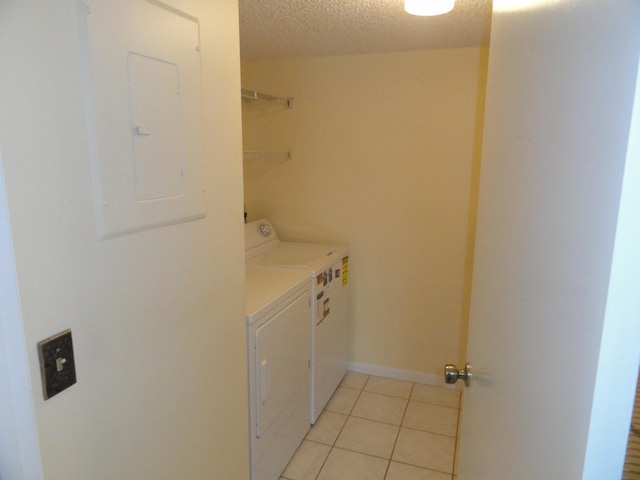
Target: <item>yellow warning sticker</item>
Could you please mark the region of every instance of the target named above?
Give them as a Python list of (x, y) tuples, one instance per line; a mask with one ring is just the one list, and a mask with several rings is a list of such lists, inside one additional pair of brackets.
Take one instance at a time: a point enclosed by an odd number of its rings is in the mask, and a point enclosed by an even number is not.
[(349, 257), (347, 256), (342, 258), (342, 270), (341, 274), (342, 280), (342, 284), (343, 286), (347, 285), (348, 281), (348, 269)]

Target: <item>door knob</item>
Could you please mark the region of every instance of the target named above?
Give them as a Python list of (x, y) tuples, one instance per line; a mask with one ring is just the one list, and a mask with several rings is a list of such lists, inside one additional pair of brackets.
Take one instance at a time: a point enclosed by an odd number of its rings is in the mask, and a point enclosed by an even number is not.
[(471, 365), (467, 362), (464, 369), (459, 370), (455, 365), (447, 364), (444, 368), (444, 372), (445, 382), (448, 384), (454, 384), (460, 379), (462, 379), (467, 387), (469, 386), (471, 375), (472, 377), (471, 369)]

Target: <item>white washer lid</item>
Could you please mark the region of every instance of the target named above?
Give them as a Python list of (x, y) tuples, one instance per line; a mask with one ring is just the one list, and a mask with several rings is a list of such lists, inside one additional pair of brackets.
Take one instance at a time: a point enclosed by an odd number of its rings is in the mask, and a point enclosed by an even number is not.
[(246, 271), (246, 307), (247, 321), (250, 325), (259, 318), (262, 313), (271, 309), (297, 289), (310, 286), (309, 274), (305, 271), (281, 269), (273, 269), (247, 266)]
[(311, 271), (321, 270), (348, 255), (348, 248), (344, 246), (287, 242), (278, 242), (268, 249), (246, 260), (249, 265), (260, 265), (273, 267), (305, 269)]

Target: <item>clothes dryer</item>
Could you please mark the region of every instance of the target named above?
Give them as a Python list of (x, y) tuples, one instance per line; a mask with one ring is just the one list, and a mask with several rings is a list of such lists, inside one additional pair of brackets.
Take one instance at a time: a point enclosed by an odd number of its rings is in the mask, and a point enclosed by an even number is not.
[(245, 224), (245, 236), (247, 264), (258, 268), (299, 270), (307, 273), (313, 305), (310, 321), (311, 337), (311, 388), (310, 423), (315, 422), (347, 371), (349, 326), (348, 322), (349, 280), (348, 275), (349, 251), (347, 246), (288, 242), (280, 241), (273, 227), (267, 219)]
[(310, 428), (308, 415), (310, 399), (310, 357), (311, 333), (309, 329), (310, 305), (310, 287), (307, 274), (299, 271), (256, 268), (248, 266), (246, 270), (246, 308), (247, 334), (251, 480), (277, 480), (283, 471)]

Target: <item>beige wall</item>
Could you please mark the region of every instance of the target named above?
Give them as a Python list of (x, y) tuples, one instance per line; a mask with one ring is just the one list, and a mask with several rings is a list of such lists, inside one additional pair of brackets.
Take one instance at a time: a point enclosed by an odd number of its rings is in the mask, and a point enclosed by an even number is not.
[[(90, 165), (77, 28), (76, 1), (66, 0), (62, 2), (5, 0), (0, 8), (1, 105), (0, 143), (12, 231), (22, 318), (1, 319), (23, 325), (34, 412), (44, 474), (46, 480), (179, 479), (246, 479), (249, 475), (248, 455), (242, 204), (240, 81), (237, 1), (174, 0), (170, 2), (200, 17), (208, 212), (207, 218), (102, 241), (96, 238)], [(43, 401), (36, 342), (67, 328), (73, 331), (78, 384), (47, 401)]]
[(285, 239), (347, 243), (351, 246), (352, 320), (351, 357), (352, 362), (437, 375), (445, 362), (464, 360), (476, 179), (478, 171), (487, 51), (471, 48), (404, 53), (242, 63), (242, 86), (277, 95), (296, 97), (293, 109), (243, 104), (244, 149), (294, 150), (292, 161), (245, 160), (245, 200), (250, 220), (268, 216)]

